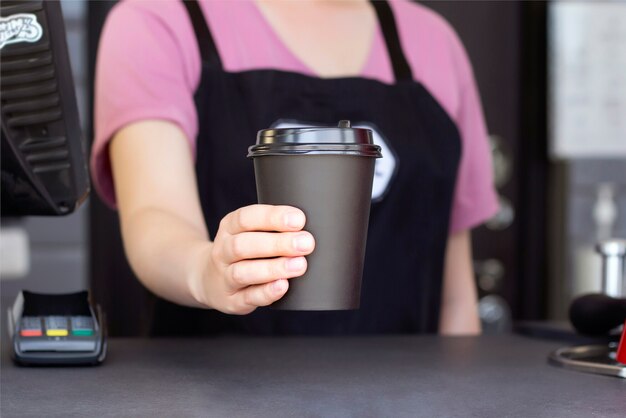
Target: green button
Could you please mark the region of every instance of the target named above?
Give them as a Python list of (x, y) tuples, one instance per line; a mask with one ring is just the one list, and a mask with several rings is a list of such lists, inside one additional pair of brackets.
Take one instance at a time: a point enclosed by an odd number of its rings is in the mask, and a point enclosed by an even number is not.
[(91, 330), (73, 330), (72, 333), (73, 335), (78, 336), (89, 336), (93, 335), (93, 331)]

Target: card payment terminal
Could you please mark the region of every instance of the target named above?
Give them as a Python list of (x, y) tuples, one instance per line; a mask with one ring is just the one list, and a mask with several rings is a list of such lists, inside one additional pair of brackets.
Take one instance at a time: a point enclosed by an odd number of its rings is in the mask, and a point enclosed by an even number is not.
[(95, 365), (101, 363), (106, 355), (105, 319), (99, 307), (93, 307), (89, 302), (88, 291), (66, 294), (43, 294), (21, 291), (8, 313), (8, 327), (12, 344), (13, 358), (19, 365)]

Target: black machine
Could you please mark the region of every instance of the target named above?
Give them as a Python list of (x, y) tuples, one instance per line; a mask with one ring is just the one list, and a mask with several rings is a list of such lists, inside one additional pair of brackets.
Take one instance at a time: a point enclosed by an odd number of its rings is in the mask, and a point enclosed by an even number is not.
[(4, 1), (0, 5), (0, 69), (1, 125), (1, 182), (2, 216), (45, 215), (66, 215), (76, 210), (89, 194), (89, 183), (84, 148), (80, 126), (61, 9), (58, 1)]
[[(3, 218), (36, 215), (66, 215), (75, 211), (86, 199), (89, 193), (89, 180), (83, 143), (60, 3), (56, 1), (4, 1), (0, 5), (0, 70), (1, 126), (1, 214)], [(17, 363), (31, 365), (76, 364), (98, 364), (105, 358), (106, 350), (104, 318), (98, 307), (91, 304), (87, 292), (62, 295), (45, 295), (22, 291), (8, 314), (8, 322), (14, 357)]]

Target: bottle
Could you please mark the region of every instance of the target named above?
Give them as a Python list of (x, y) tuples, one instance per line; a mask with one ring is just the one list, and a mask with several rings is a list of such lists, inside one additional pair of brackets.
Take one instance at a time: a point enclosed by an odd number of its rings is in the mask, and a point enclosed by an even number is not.
[(591, 241), (586, 242), (575, 251), (574, 268), (574, 281), (572, 291), (572, 296), (575, 297), (581, 294), (590, 293), (602, 293), (602, 259), (595, 249), (597, 243), (608, 239), (613, 238), (615, 224), (617, 219), (618, 211), (617, 205), (615, 199), (615, 186), (611, 183), (599, 183), (596, 189), (596, 200), (592, 212), (592, 218), (594, 223), (595, 231)]

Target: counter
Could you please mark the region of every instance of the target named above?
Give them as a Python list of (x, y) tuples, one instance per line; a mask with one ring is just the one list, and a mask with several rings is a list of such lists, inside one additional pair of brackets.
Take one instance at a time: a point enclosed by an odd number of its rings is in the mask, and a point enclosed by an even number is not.
[(472, 337), (403, 336), (342, 337), (338, 338), (306, 337), (273, 338), (227, 337), (197, 339), (110, 339), (108, 359), (100, 367), (46, 368), (18, 368), (11, 363), (5, 343), (2, 356), (0, 412), (2, 416), (199, 416), (250, 417), (302, 416), (413, 417), (467, 416), (484, 417), (626, 417), (626, 380), (559, 369), (547, 364), (546, 355), (563, 344), (513, 335)]

